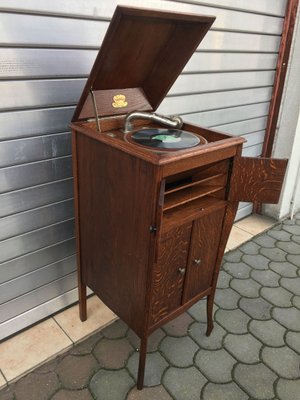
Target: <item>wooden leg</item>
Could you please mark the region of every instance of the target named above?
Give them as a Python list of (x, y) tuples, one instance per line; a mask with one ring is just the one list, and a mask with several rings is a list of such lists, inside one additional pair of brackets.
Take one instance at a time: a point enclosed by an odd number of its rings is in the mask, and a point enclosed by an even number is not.
[(213, 309), (214, 297), (213, 295), (209, 295), (208, 297), (207, 295), (207, 325), (206, 336), (208, 336), (211, 334), (213, 327)]
[(140, 348), (139, 364), (138, 369), (137, 388), (138, 390), (142, 390), (143, 388), (144, 382), (145, 366), (147, 350), (147, 337), (143, 337), (142, 339), (141, 337)]
[(86, 286), (79, 280), (78, 286), (79, 298), (79, 313), (80, 319), (83, 323), (87, 318), (87, 303)]

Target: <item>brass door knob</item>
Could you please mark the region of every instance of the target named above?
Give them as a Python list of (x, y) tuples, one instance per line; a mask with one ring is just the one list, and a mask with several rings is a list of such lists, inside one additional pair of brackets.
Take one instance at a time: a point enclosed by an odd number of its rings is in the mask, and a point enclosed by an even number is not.
[(178, 271), (181, 275), (184, 275), (186, 270), (186, 268), (179, 268)]
[(201, 259), (194, 259), (194, 263), (197, 265), (200, 265), (201, 263)]

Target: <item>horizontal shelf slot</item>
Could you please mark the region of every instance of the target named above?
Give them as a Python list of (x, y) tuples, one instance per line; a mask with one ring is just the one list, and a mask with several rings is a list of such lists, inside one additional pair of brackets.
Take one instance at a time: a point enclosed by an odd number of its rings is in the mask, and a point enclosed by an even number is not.
[(224, 185), (198, 185), (196, 186), (188, 187), (184, 189), (171, 193), (165, 197), (165, 200), (163, 210), (165, 211), (173, 208), (190, 202), (198, 198), (204, 197), (216, 192), (224, 188)]
[[(165, 191), (165, 195), (168, 195), (175, 192), (191, 187), (202, 184), (205, 184), (207, 187), (207, 183), (210, 187), (209, 183), (213, 183), (216, 180), (218, 180), (218, 183), (223, 184), (225, 185), (227, 176), (227, 173), (221, 173), (216, 175), (205, 178), (198, 180), (194, 180), (194, 177), (190, 177), (192, 178), (185, 180), (187, 181), (182, 181), (174, 183)], [(216, 184), (215, 182), (214, 185)]]

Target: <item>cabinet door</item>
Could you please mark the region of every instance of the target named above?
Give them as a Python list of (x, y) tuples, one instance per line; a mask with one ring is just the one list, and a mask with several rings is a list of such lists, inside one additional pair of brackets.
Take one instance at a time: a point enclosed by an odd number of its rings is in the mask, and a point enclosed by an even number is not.
[(243, 201), (267, 203), (278, 203), (287, 163), (287, 160), (263, 158), (240, 157), (236, 157), (234, 161), (231, 179), (229, 196), (229, 200), (234, 201)]
[(152, 286), (152, 293), (151, 310), (150, 325), (153, 325), (181, 305), (183, 285), (185, 275), (191, 231), (191, 223), (177, 228), (173, 229), (165, 234), (161, 239), (159, 245), (157, 262), (154, 266)]
[(189, 261), (187, 269), (185, 285), (183, 297), (183, 303), (184, 303), (206, 290), (211, 286), (212, 278), (214, 269), (220, 240), (222, 225), (225, 209), (223, 208), (201, 217), (193, 223), (190, 254)]

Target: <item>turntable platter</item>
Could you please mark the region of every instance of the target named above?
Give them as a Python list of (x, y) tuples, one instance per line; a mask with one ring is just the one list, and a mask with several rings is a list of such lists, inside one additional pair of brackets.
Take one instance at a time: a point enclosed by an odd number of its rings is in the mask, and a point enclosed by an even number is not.
[(132, 143), (139, 144), (137, 145), (148, 147), (155, 151), (176, 150), (184, 149), (194, 147), (198, 145), (207, 143), (207, 141), (202, 137), (189, 132), (177, 129), (144, 128), (142, 129), (131, 133), (126, 136), (126, 140)]

